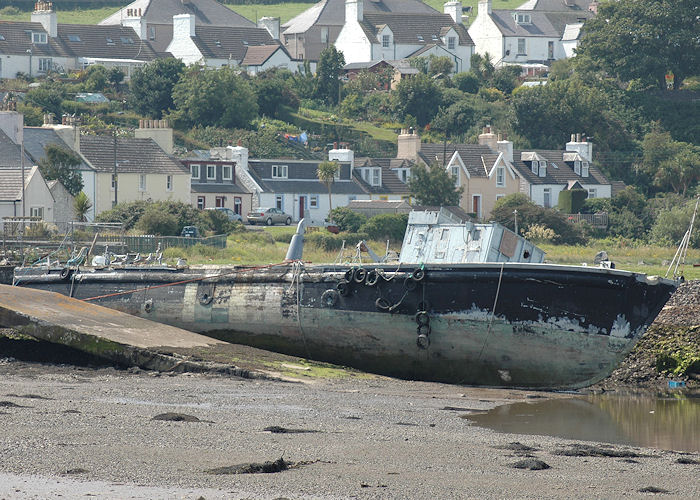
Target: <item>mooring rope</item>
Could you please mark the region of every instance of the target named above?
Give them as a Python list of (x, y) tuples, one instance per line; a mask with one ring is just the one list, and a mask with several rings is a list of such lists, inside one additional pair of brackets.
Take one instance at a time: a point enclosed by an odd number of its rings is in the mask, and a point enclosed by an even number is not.
[(302, 325), (301, 318), (300, 296), (301, 290), (300, 284), (302, 275), (305, 270), (303, 261), (296, 261), (292, 262), (293, 268), (293, 273), (291, 283), (288, 292), (290, 292), (296, 281), (296, 305), (297, 321), (307, 357), (307, 358), (311, 358), (309, 349), (308, 348), (305, 333)]
[(505, 262), (502, 262), (500, 271), (498, 284), (491, 315), (482, 347), (478, 357), (478, 361), (480, 361), (488, 340), (488, 338), (491, 333), (492, 329), (492, 325), (499, 296), (501, 286), (502, 278), (504, 267)]

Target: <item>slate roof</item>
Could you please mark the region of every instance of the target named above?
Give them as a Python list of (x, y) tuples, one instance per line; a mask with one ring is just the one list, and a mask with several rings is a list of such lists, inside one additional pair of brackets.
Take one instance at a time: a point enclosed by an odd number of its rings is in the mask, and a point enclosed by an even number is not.
[(214, 0), (190, 0), (186, 2), (182, 0), (136, 0), (100, 22), (99, 25), (119, 25), (123, 18), (127, 18), (127, 9), (141, 9), (142, 18), (146, 19), (147, 23), (162, 24), (172, 24), (174, 15), (183, 14), (194, 14), (196, 18), (196, 24), (215, 25), (233, 27), (254, 27), (256, 24)]
[(27, 55), (27, 50), (31, 50), (34, 57), (84, 57), (118, 59), (130, 59), (148, 61), (158, 56), (147, 41), (140, 40), (135, 31), (131, 27), (59, 24), (56, 37), (47, 37), (47, 44), (33, 44), (31, 38), (31, 32), (47, 33), (40, 23), (26, 22), (0, 21), (0, 53), (7, 54)]
[[(8, 168), (0, 167), (0, 201), (20, 201), (22, 198), (22, 193), (21, 168)], [(32, 167), (28, 168), (25, 168), (24, 175), (25, 185), (33, 171)]]
[[(396, 173), (392, 168), (409, 168), (415, 164), (411, 161), (403, 159), (378, 158), (360, 158), (355, 160), (355, 167), (353, 171), (354, 178), (366, 193), (379, 194), (410, 195), (410, 191), (407, 184), (400, 180)], [(379, 186), (373, 186), (366, 182), (362, 178), (361, 173), (358, 169), (364, 167), (381, 167), (381, 180), (382, 184)]]
[[(117, 138), (117, 150), (118, 172), (146, 174), (153, 173), (178, 175), (191, 173), (178, 160), (169, 156), (151, 138)], [(92, 165), (99, 172), (114, 172), (114, 138), (106, 136), (90, 136), (86, 135), (81, 137), (81, 153)]]
[[(421, 149), (418, 154), (421, 159), (427, 166), (437, 161), (438, 165), (447, 165), (455, 152), (458, 152), (470, 176), (475, 177), (486, 177), (499, 155), (493, 151), (489, 146), (476, 144), (441, 144), (421, 143)], [(443, 153), (445, 157), (443, 160)]]
[(202, 27), (196, 26), (195, 31), (196, 36), (191, 38), (203, 56), (207, 58), (226, 59), (230, 58), (239, 61), (243, 60), (249, 47), (252, 46), (271, 45), (275, 47), (279, 47), (278, 43), (274, 40), (266, 29), (254, 27), (237, 28), (233, 29), (228, 27), (214, 26)]
[(196, 193), (221, 193), (244, 194), (250, 194), (247, 190), (235, 184), (227, 183), (197, 183), (191, 182), (191, 192)]
[[(67, 150), (72, 150), (70, 146), (51, 128), (33, 127), (24, 127), (24, 139), (25, 151), (33, 164), (38, 164), (45, 156), (45, 147), (50, 144), (55, 144)], [(91, 167), (84, 160), (76, 167), (80, 170), (95, 170)]]
[(241, 62), (242, 65), (249, 66), (261, 66), (278, 50), (282, 50), (291, 60), (291, 57), (283, 46), (275, 43), (275, 44), (256, 46), (248, 46), (244, 57)]
[[(324, 26), (343, 26), (345, 21), (345, 0), (323, 0), (282, 25), (283, 33), (287, 34), (304, 33), (316, 24)], [(439, 12), (419, 0), (363, 0), (363, 11), (365, 15), (376, 12), (382, 13), (435, 14)]]
[(504, 36), (560, 38), (564, 32), (566, 25), (579, 23), (581, 18), (590, 18), (593, 14), (587, 11), (578, 13), (569, 13), (565, 12), (553, 13), (534, 11), (529, 12), (531, 19), (531, 23), (527, 24), (517, 24), (513, 17), (513, 13), (517, 13), (519, 11), (507, 10), (493, 10), (491, 16), (493, 21)]
[(411, 45), (426, 44), (445, 45), (441, 38), (446, 32), (445, 28), (453, 28), (458, 35), (460, 45), (474, 45), (464, 25), (457, 25), (450, 15), (437, 13), (431, 14), (419, 14), (400, 12), (390, 13), (365, 13), (361, 25), (370, 42), (375, 44), (379, 42), (376, 34), (386, 25), (392, 31), (395, 44), (407, 44)]
[[(0, 167), (16, 167), (21, 166), (21, 149), (20, 145), (15, 143), (0, 129)], [(25, 153), (25, 167), (32, 164), (30, 159)]]
[[(610, 181), (605, 177), (599, 169), (592, 164), (589, 167), (589, 177), (583, 177), (575, 173), (571, 162), (563, 162), (564, 154), (569, 152), (558, 150), (541, 150), (529, 151), (515, 150), (513, 153), (514, 160), (512, 163), (515, 169), (521, 177), (531, 184), (551, 184), (568, 185), (569, 181), (578, 181), (583, 184), (592, 184), (609, 185)], [(522, 153), (537, 153), (538, 156), (547, 160), (546, 177), (540, 177), (532, 172), (530, 166), (529, 162), (522, 160)]]
[(587, 12), (592, 0), (528, 0), (517, 8), (516, 10), (534, 10), (548, 12), (569, 12), (573, 11), (578, 12)]
[[(321, 160), (295, 160), (273, 159), (249, 160), (249, 172), (255, 181), (264, 189), (269, 192), (280, 193), (290, 192), (301, 193), (327, 194), (328, 190), (325, 184), (319, 182), (316, 171)], [(333, 182), (331, 189), (332, 194), (363, 194), (363, 190), (349, 178), (350, 172), (350, 163), (340, 163), (341, 169), (341, 180)], [(288, 179), (272, 178), (272, 165), (288, 165)]]

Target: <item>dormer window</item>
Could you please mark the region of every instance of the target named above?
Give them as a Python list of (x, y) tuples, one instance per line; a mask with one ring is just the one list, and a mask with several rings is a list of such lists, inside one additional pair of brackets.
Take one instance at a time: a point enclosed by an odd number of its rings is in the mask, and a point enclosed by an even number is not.
[(514, 19), (517, 24), (531, 24), (531, 16), (530, 14), (518, 13), (514, 13), (513, 16)]
[(288, 166), (286, 165), (272, 165), (272, 178), (279, 178), (284, 179), (288, 178)]
[(581, 172), (581, 176), (584, 177), (589, 177), (589, 163), (585, 161), (583, 162), (582, 163)]
[(46, 44), (47, 42), (47, 34), (42, 32), (32, 32), (32, 43), (37, 44)]
[(538, 175), (539, 171), (539, 162), (535, 160), (534, 159), (531, 163), (531, 170), (533, 174)]
[(434, 34), (432, 36), (432, 41), (434, 42), (438, 42), (439, 40), (438, 36)]
[(449, 51), (450, 50), (454, 50), (456, 46), (456, 37), (448, 37), (447, 43)]
[(539, 177), (546, 177), (547, 173), (547, 162), (545, 161), (540, 161), (539, 164)]
[(574, 170), (575, 174), (580, 175), (581, 175), (581, 161), (577, 160), (575, 161), (574, 162)]
[(120, 37), (122, 44), (129, 45), (134, 43), (133, 39), (130, 37)]
[(382, 47), (385, 48), (389, 48), (390, 44), (390, 36), (388, 35), (383, 35), (382, 38)]
[(372, 171), (372, 185), (375, 186), (381, 186), (381, 168), (373, 168)]

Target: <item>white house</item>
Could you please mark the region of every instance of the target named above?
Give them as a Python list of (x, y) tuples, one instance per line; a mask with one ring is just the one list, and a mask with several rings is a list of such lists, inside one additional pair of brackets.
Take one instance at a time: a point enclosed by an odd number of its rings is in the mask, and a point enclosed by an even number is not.
[(462, 8), (460, 2), (448, 2), (445, 6), (445, 14), (420, 13), (416, 14), (396, 12), (390, 13), (364, 12), (362, 0), (346, 0), (345, 22), (335, 42), (336, 48), (344, 54), (346, 63), (355, 63), (386, 60), (396, 60), (414, 57), (426, 57), (432, 55), (449, 57), (454, 63), (453, 72), (460, 72), (468, 70), (470, 66), (470, 58), (474, 51), (474, 45), (462, 21)]
[(173, 16), (173, 26), (172, 39), (166, 50), (186, 64), (202, 63), (209, 67), (236, 66), (245, 66), (251, 74), (275, 67), (297, 71), (300, 62), (293, 60), (284, 47), (278, 42), (274, 40), (266, 28), (244, 27), (204, 26), (196, 25), (196, 17), (190, 13)]
[[(54, 199), (48, 186), (37, 166), (28, 166), (22, 171), (21, 167), (0, 167), (0, 221), (5, 217), (16, 217), (27, 216), (38, 217), (47, 222), (54, 222)], [(24, 173), (24, 191), (22, 187), (22, 173)], [(23, 213), (23, 203), (24, 205), (24, 216)]]
[(538, 69), (543, 69), (555, 60), (569, 57), (578, 42), (581, 25), (594, 14), (589, 11), (568, 11), (554, 12), (521, 9), (511, 10), (492, 10), (492, 0), (479, 0), (477, 16), (469, 28), (469, 33), (476, 46), (476, 52), (482, 55), (488, 53), (494, 65), (518, 64), (534, 72)]

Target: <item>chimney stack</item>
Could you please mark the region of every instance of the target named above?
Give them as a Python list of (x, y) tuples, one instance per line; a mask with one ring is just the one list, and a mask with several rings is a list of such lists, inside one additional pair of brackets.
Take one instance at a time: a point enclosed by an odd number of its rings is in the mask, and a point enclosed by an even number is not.
[(459, 1), (453, 1), (448, 2), (443, 5), (444, 13), (451, 16), (456, 24), (460, 25), (463, 24), (462, 9), (462, 3)]
[(49, 37), (55, 38), (57, 35), (57, 18), (55, 10), (54, 12), (52, 2), (48, 2), (43, 0), (40, 0), (35, 3), (35, 7), (33, 12), (31, 15), (31, 22), (36, 22), (41, 24)]
[(483, 130), (483, 133), (478, 136), (478, 141), (480, 145), (485, 145), (490, 147), (493, 151), (497, 151), (497, 136), (492, 131), (490, 125), (486, 125)]
[(139, 121), (139, 128), (134, 131), (135, 135), (135, 138), (150, 138), (155, 142), (169, 155), (173, 154), (173, 129), (170, 128), (167, 120), (147, 120), (143, 119)]
[(408, 129), (402, 129), (397, 140), (397, 159), (406, 159), (416, 161), (421, 148), (421, 142), (420, 137), (413, 128)]

